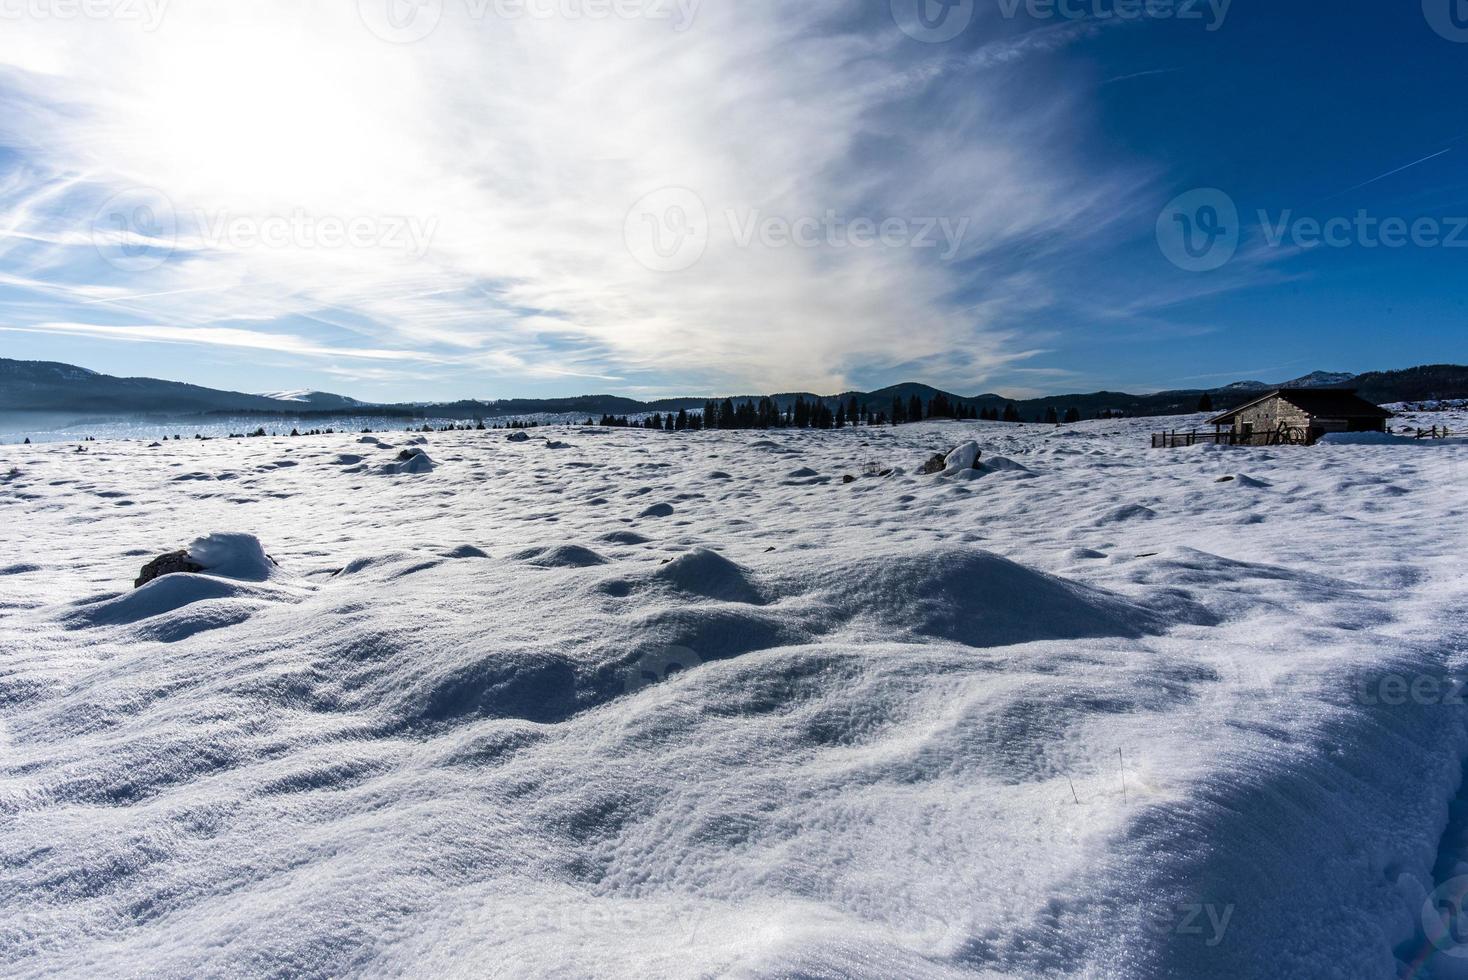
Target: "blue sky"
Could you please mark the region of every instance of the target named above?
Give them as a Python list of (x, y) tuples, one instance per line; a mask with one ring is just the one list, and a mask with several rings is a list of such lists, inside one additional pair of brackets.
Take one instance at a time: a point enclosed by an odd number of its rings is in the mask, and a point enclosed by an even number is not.
[(1288, 378), (1317, 369), (1360, 371), (1466, 359), (1468, 258), (1468, 2), (1296, 4), (1154, 0), (1147, 17), (1115, 17), (1129, 0), (988, 0), (807, 3), (630, 0), (619, 17), (598, 1), (368, 0), (303, 9), (285, 0), (227, 3), (118, 0), (99, 17), (62, 17), (39, 0), (0, 35), (0, 354), (253, 391), (316, 387), (379, 400), (616, 392), (640, 395), (863, 387), (920, 379), (965, 393), (1142, 390)]

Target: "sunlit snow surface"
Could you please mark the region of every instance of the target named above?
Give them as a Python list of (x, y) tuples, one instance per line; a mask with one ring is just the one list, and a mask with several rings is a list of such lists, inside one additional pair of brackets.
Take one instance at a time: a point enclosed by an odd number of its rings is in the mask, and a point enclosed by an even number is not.
[[(932, 423), (891, 429), (683, 435), (558, 427), (519, 444), (491, 432), (135, 443), (0, 448), (0, 974), (273, 976), (1458, 977), (1468, 960), (1423, 914), (1462, 867), (1465, 706), (1449, 687), (1465, 651), (1468, 444), (1451, 441), (1270, 449), (1148, 449), (1148, 431), (1196, 423), (1176, 418), (1055, 427)], [(210, 570), (130, 587), (148, 559), (218, 533), (203, 547)], [(984, 449), (984, 470), (923, 477), (917, 467), (973, 438)], [(1462, 413), (1423, 420), (1463, 428)]]

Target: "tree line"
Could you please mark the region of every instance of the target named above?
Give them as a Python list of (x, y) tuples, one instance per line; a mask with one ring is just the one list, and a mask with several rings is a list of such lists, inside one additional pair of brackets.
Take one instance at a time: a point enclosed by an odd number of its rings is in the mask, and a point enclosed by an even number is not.
[[(1017, 423), (1025, 421), (1013, 403), (1007, 404), (1002, 412), (997, 408), (985, 408), (957, 403), (941, 393), (925, 402), (916, 394), (905, 400), (895, 396), (888, 407), (876, 408), (853, 397), (845, 401), (808, 400), (799, 395), (783, 409), (769, 396), (736, 404), (732, 399), (707, 401), (701, 412), (681, 409), (676, 413), (655, 413), (637, 422), (627, 416), (602, 415), (599, 424), (604, 427), (645, 428), (672, 432), (699, 431), (704, 429), (741, 430), (788, 428), (833, 429), (860, 426), (887, 426), (938, 419), (1003, 421)], [(1041, 421), (1051, 424), (1073, 423), (1081, 420), (1079, 409), (1071, 407), (1063, 417), (1052, 407)], [(588, 418), (587, 425), (598, 424)]]

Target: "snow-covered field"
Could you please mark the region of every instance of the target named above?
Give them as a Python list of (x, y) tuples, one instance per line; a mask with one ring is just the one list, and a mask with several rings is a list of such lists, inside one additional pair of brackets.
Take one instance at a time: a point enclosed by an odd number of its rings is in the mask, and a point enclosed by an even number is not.
[[(412, 420), (370, 415), (343, 416), (197, 415), (174, 417), (76, 417), (54, 413), (32, 413), (0, 412), (0, 444), (17, 443), (78, 442), (91, 438), (108, 441), (130, 440), (191, 439), (198, 435), (212, 439), (253, 432), (262, 427), (272, 435), (284, 436), (294, 429), (302, 432), (331, 429), (337, 432), (396, 431), (427, 426), (438, 430), (473, 425), (473, 420), (430, 417)], [(487, 424), (534, 423), (538, 425), (562, 425), (584, 422), (586, 416), (536, 414), (521, 416), (503, 416), (485, 420)]]
[[(1468, 850), (1468, 708), (1464, 704), (1468, 443), (1458, 440), (1268, 449), (1148, 449), (1147, 433), (1196, 421), (1151, 419), (1056, 428), (968, 422), (826, 432), (664, 434), (559, 428), (518, 444), (495, 432), (447, 433), (375, 443), (357, 437), (0, 447), (0, 973), (163, 976), (1328, 977), (1468, 977), (1461, 903)], [(145, 561), (196, 540), (205, 571), (131, 587)], [(983, 470), (917, 477), (920, 463), (971, 438), (985, 449)], [(1461, 412), (1428, 423), (1468, 428)]]

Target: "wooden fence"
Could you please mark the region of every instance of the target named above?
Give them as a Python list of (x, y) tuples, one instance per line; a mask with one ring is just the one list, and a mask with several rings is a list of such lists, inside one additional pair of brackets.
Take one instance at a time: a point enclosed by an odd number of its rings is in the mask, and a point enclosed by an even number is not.
[[(1274, 431), (1243, 434), (1228, 430), (1214, 432), (1186, 431), (1172, 431), (1152, 434), (1152, 448), (1177, 448), (1208, 444), (1234, 446), (1272, 446), (1293, 445), (1302, 446), (1313, 445), (1318, 437), (1314, 431), (1296, 428), (1284, 428)], [(1434, 426), (1431, 430), (1420, 429), (1415, 432), (1415, 439), (1451, 439), (1455, 434), (1446, 426)]]
[(1275, 431), (1244, 434), (1229, 430), (1212, 432), (1188, 431), (1172, 431), (1152, 434), (1152, 448), (1178, 448), (1199, 445), (1255, 446), (1312, 445), (1315, 440), (1311, 432), (1303, 429), (1283, 429)]

